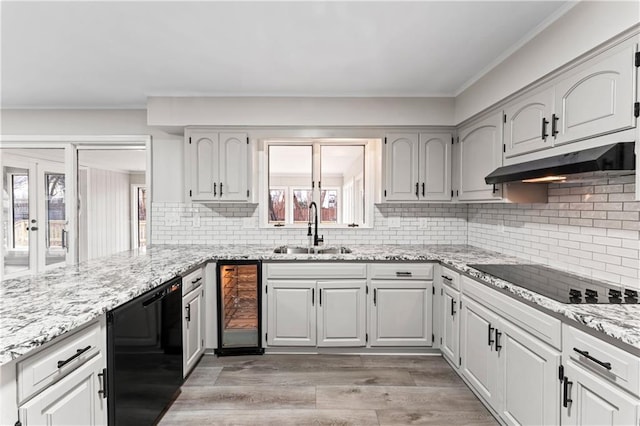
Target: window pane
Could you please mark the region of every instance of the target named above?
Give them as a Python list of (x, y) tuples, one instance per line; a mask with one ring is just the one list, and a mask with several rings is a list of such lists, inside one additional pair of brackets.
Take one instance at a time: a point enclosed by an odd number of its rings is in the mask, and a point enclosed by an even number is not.
[(142, 187), (138, 187), (138, 195), (137, 199), (138, 211), (138, 247), (146, 247), (146, 188)]
[(29, 243), (29, 235), (27, 230), (29, 219), (29, 201), (28, 203), (29, 182), (28, 175), (12, 175), (12, 185), (13, 235), (13, 241), (12, 248), (28, 249)]
[(337, 223), (338, 199), (338, 190), (321, 190), (321, 223)]
[(335, 145), (322, 145), (320, 150), (321, 156), (321, 181), (323, 190), (321, 195), (322, 215), (322, 222), (333, 223), (351, 223), (364, 224), (364, 156), (365, 152), (364, 145)]
[(290, 145), (284, 146), (270, 145), (268, 153), (269, 159), (268, 179), (269, 197), (268, 222), (283, 222), (288, 219), (286, 213), (289, 212), (288, 222), (308, 223), (308, 206), (312, 199), (312, 194), (310, 188), (312, 184), (312, 160), (313, 150), (311, 145)]
[(66, 241), (63, 241), (66, 221), (65, 212), (65, 175), (62, 173), (44, 173), (45, 180), (46, 200), (45, 204), (46, 210), (46, 243), (45, 264), (49, 265), (65, 261), (65, 253)]
[(286, 211), (285, 190), (281, 189), (269, 189), (269, 198), (268, 202), (269, 212), (269, 222), (284, 222), (285, 220)]
[(293, 189), (293, 219), (294, 223), (309, 223), (309, 206), (312, 200), (312, 191), (309, 189)]

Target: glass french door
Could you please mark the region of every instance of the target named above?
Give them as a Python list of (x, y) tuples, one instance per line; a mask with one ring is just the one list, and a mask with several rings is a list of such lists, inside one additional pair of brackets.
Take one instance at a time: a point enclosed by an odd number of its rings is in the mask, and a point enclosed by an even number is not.
[(61, 150), (14, 150), (4, 150), (2, 161), (2, 235), (3, 277), (15, 276), (44, 270), (66, 264), (67, 247), (66, 194), (64, 164), (40, 159), (49, 155), (54, 158), (62, 153), (53, 152)]

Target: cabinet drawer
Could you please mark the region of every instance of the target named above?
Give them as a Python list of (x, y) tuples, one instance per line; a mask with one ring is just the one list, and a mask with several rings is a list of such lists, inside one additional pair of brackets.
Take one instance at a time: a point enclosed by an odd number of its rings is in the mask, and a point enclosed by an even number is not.
[(311, 263), (297, 262), (299, 263), (275, 263), (266, 265), (266, 277), (269, 279), (277, 278), (284, 279), (298, 279), (302, 278), (317, 279), (348, 278), (366, 278), (366, 263)]
[(45, 349), (17, 364), (18, 397), (21, 402), (73, 371), (92, 357), (99, 353), (103, 342), (101, 340), (102, 336), (99, 323), (97, 322), (80, 331), (53, 343)]
[(434, 264), (422, 263), (413, 263), (396, 262), (392, 263), (380, 263), (370, 264), (370, 277), (373, 279), (409, 279), (432, 280)]
[(183, 277), (182, 282), (182, 294), (183, 296), (187, 294), (194, 289), (202, 285), (203, 281), (203, 268), (199, 268), (194, 271)]
[(440, 272), (442, 283), (446, 284), (450, 287), (454, 289), (459, 290), (461, 285), (459, 283), (460, 277), (459, 273), (447, 268), (443, 266)]
[[(563, 324), (563, 352), (566, 358), (570, 358), (580, 365), (591, 371), (596, 373), (606, 380), (619, 386), (636, 395), (640, 395), (640, 358), (573, 327)], [(603, 365), (608, 363), (610, 369)]]
[(513, 298), (499, 292), (466, 276), (462, 276), (460, 280), (462, 291), (464, 295), (472, 298), (490, 308), (509, 321), (517, 325), (543, 341), (558, 349), (561, 349), (561, 321), (550, 316)]

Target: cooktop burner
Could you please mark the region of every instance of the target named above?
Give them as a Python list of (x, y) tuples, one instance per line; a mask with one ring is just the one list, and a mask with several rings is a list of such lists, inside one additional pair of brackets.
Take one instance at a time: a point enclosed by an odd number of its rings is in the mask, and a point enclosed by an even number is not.
[(521, 264), (478, 264), (469, 266), (483, 272), (563, 303), (574, 304), (639, 304), (638, 290), (630, 289), (608, 285), (596, 280), (571, 274), (539, 265)]

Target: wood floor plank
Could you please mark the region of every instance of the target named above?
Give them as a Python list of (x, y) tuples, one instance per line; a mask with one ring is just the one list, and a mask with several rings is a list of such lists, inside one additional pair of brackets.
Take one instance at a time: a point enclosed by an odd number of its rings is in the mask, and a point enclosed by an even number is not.
[(198, 366), (235, 367), (247, 368), (252, 367), (265, 367), (280, 368), (285, 367), (289, 368), (294, 366), (298, 368), (342, 368), (363, 367), (360, 356), (356, 355), (307, 354), (303, 355), (279, 354), (271, 354), (269, 355), (254, 355), (240, 356), (218, 357), (211, 355), (204, 355)]
[(337, 409), (395, 409), (400, 408), (414, 410), (427, 408), (438, 410), (473, 410), (484, 409), (481, 403), (468, 388), (436, 388), (401, 386), (318, 386), (316, 394), (316, 406), (320, 409), (332, 408)]
[(172, 409), (179, 411), (228, 409), (245, 409), (249, 410), (272, 409), (315, 408), (316, 390), (314, 386), (289, 386), (285, 387), (261, 386), (193, 386), (189, 387), (183, 387), (180, 395), (173, 404)]
[(196, 386), (213, 386), (218, 376), (222, 370), (222, 367), (201, 367), (199, 366), (192, 371), (183, 385), (183, 387)]
[(429, 368), (433, 368), (433, 366), (440, 366), (450, 368), (446, 361), (439, 355), (361, 355), (362, 365), (369, 368), (404, 368), (414, 370), (419, 370)]
[(394, 386), (416, 386), (408, 371), (399, 369), (336, 368), (308, 368), (302, 369), (297, 367), (293, 368), (277, 370), (265, 368), (236, 369), (232, 367), (224, 367), (216, 382), (216, 386), (247, 386), (256, 385), (291, 386), (342, 385), (365, 386), (383, 385)]
[(396, 409), (394, 410), (378, 410), (377, 412), (380, 425), (391, 425), (395, 426), (402, 425), (435, 425), (439, 426), (443, 425), (454, 426), (491, 426), (498, 425), (498, 423), (487, 410), (462, 411), (458, 410), (444, 411), (416, 410)]
[(462, 379), (448, 366), (444, 367), (439, 366), (431, 369), (423, 369), (416, 371), (408, 370), (416, 385), (422, 387), (461, 387), (466, 388), (466, 386)]
[(375, 410), (328, 410), (302, 409), (292, 410), (287, 409), (283, 410), (220, 410), (181, 412), (169, 410), (158, 425), (200, 426), (205, 425), (272, 425), (276, 426), (283, 425), (378, 425), (378, 420)]

